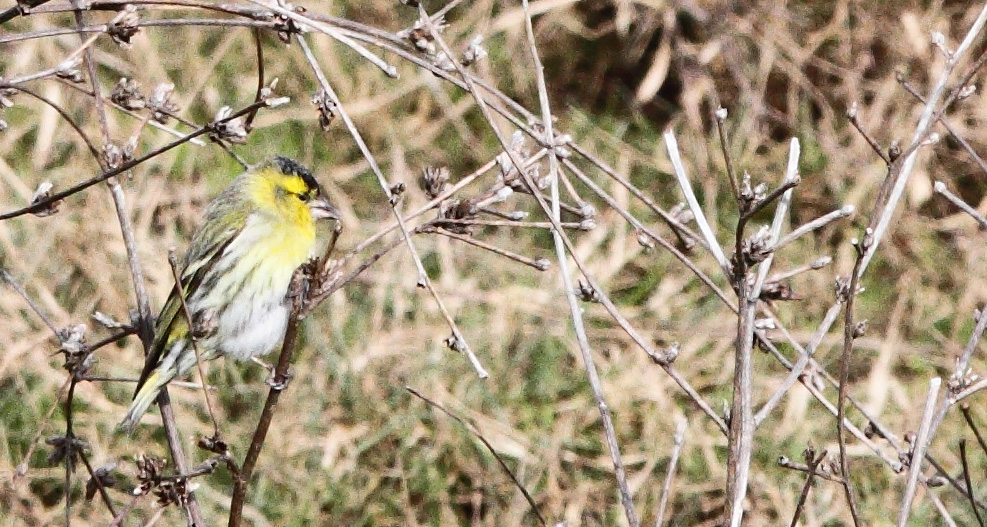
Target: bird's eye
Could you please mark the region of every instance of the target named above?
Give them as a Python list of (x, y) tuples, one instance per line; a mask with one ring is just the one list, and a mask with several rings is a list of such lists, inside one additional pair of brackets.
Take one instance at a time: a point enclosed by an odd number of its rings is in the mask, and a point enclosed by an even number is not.
[(305, 202), (309, 201), (309, 197), (308, 194), (302, 193), (298, 193), (300, 194), (296, 194), (296, 196), (300, 201)]

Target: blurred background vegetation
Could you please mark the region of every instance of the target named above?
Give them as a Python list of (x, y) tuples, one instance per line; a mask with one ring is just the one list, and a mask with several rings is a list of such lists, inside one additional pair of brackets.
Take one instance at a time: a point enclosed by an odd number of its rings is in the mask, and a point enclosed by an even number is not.
[[(539, 272), (437, 236), (418, 240), (428, 271), (491, 376), (480, 381), (464, 358), (444, 347), (449, 330), (429, 296), (415, 287), (416, 272), (404, 248), (394, 251), (305, 320), (293, 371), (248, 497), (247, 520), (255, 525), (534, 525), (536, 521), (520, 494), (476, 437), (404, 390), (410, 385), (473, 422), (531, 491), (545, 517), (571, 526), (624, 525), (599, 418), (572, 333), (557, 271)], [(722, 239), (730, 238), (737, 218), (710, 114), (720, 105), (729, 109), (730, 150), (739, 169), (772, 185), (782, 179), (789, 137), (799, 137), (804, 148), (791, 223), (800, 224), (846, 204), (868, 207), (887, 170), (844, 116), (855, 102), (862, 122), (884, 146), (910, 140), (921, 105), (898, 85), (897, 73), (924, 92), (945, 61), (928, 36), (937, 29), (955, 46), (981, 7), (965, 2), (539, 0), (532, 2), (536, 34), (558, 127), (668, 208), (682, 201), (660, 139), (663, 129), (674, 128), (700, 199)], [(853, 357), (850, 392), (900, 436), (916, 429), (929, 377), (949, 374), (973, 326), (970, 315), (987, 296), (983, 275), (987, 247), (974, 222), (932, 194), (932, 180), (943, 180), (984, 212), (985, 176), (951, 139), (922, 155), (904, 204), (865, 281), (857, 315), (871, 324)], [(663, 372), (622, 333), (598, 305), (586, 305), (590, 334), (638, 508), (646, 524), (653, 522), (678, 416), (689, 422), (668, 515), (667, 525), (714, 525), (722, 511), (727, 441)], [(309, 41), (389, 179), (407, 183), (409, 209), (427, 201), (417, 182), (425, 166), (448, 166), (455, 181), (501, 152), (470, 95), (392, 56), (401, 78), (391, 79), (350, 51), (322, 36)], [(716, 407), (731, 397), (735, 318), (690, 272), (663, 251), (647, 251), (618, 214), (599, 203), (596, 230), (574, 234), (578, 251), (637, 328), (660, 345), (680, 342), (679, 370)], [(87, 323), (91, 342), (109, 334), (90, 318), (97, 310), (126, 321), (135, 300), (110, 193), (100, 185), (66, 200), (58, 216), (25, 216), (0, 223), (0, 260), (59, 326)], [(63, 522), (64, 468), (49, 466), (44, 439), (64, 427), (59, 390), (67, 378), (49, 331), (12, 288), (0, 288), (0, 525), (44, 525)], [(309, 99), (317, 87), (297, 46), (265, 37), (266, 76), (280, 78), (277, 93), (293, 97), (290, 106), (260, 113), (247, 144), (235, 148), (250, 163), (279, 152), (310, 165), (344, 213), (343, 250), (392, 221), (381, 190), (349, 135), (338, 123), (324, 133)], [(222, 105), (240, 107), (252, 101), (257, 84), (253, 37), (248, 28), (143, 28), (126, 50), (103, 36), (94, 48), (105, 92), (122, 76), (146, 86), (171, 81), (184, 118), (207, 123)], [(123, 181), (155, 310), (173, 287), (167, 249), (183, 251), (205, 205), (240, 169), (221, 148), (187, 144), (150, 161)], [(46, 106), (21, 96), (0, 115), (10, 126), (0, 136), (0, 203), (3, 211), (21, 207), (43, 179), (62, 189), (98, 171), (66, 123)], [(751, 526), (789, 524), (805, 475), (776, 466), (779, 455), (799, 460), (807, 444), (836, 452), (834, 419), (798, 385), (758, 433), (748, 506)], [(531, 110), (539, 106), (519, 3), (477, 0), (453, 8), (444, 38), (461, 46), (481, 34), (491, 55), (476, 66), (478, 73)], [(157, 416), (149, 416), (132, 439), (113, 433), (132, 393), (126, 383), (83, 383), (77, 388), (76, 431), (90, 443), (95, 463), (119, 460), (117, 501), (134, 482), (133, 456), (166, 454)], [(776, 305), (776, 316), (805, 343), (834, 299), (833, 279), (851, 270), (854, 255), (847, 241), (862, 225), (857, 219), (821, 230), (780, 254), (775, 269), (787, 269), (832, 254), (834, 265), (792, 280), (799, 301)], [(265, 372), (251, 364), (218, 361), (207, 366), (222, 424), (237, 456), (244, 452), (266, 393)], [(864, 520), (879, 526), (896, 510), (903, 482), (862, 445), (851, 441), (850, 452)], [(0, 76), (12, 77), (55, 65), (80, 44), (77, 34), (0, 45)], [(310, 3), (309, 8), (395, 32), (414, 24), (416, 11), (390, 1)], [(199, 390), (176, 388), (171, 393), (193, 462), (203, 457), (193, 443), (212, 432)], [(850, 523), (841, 488), (819, 480), (805, 507), (804, 525), (832, 526)], [(94, 373), (134, 378), (143, 362), (139, 341), (132, 337), (99, 352)], [(987, 151), (986, 106), (978, 94), (952, 111), (950, 121), (979, 152)], [(488, 228), (483, 239), (533, 257), (554, 257), (545, 232)], [(34, 88), (65, 107), (94, 134), (99, 127), (86, 98), (56, 81), (42, 81)], [(222, 518), (229, 502), (230, 475), (223, 469), (201, 481), (197, 494), (208, 518)], [(973, 435), (951, 414), (932, 449), (954, 474), (960, 469), (956, 440)], [(71, 14), (23, 16), (0, 26), (0, 36), (74, 24)], [(82, 502), (83, 481), (74, 484), (74, 525), (106, 525), (110, 519), (99, 501)], [(766, 399), (787, 373), (773, 359), (757, 354), (758, 396)], [(592, 176), (623, 205), (656, 226), (647, 209), (601, 173)], [(965, 497), (945, 487), (939, 496), (962, 525), (975, 521)], [(839, 328), (825, 338), (816, 357), (836, 372), (843, 332)], [(928, 499), (917, 501), (914, 524), (935, 525), (942, 521)], [(113, 136), (127, 139), (139, 121), (111, 110)], [(143, 153), (171, 138), (148, 130), (137, 147)], [(716, 262), (697, 252), (698, 266), (717, 277)], [(155, 507), (143, 500), (133, 516), (150, 519)], [(975, 420), (987, 420), (980, 396), (972, 402)], [(984, 452), (971, 458), (974, 474), (984, 474)], [(180, 511), (172, 506), (162, 521), (180, 526)], [(984, 371), (984, 357), (977, 355), (973, 371)], [(91, 13), (93, 24), (113, 14)]]

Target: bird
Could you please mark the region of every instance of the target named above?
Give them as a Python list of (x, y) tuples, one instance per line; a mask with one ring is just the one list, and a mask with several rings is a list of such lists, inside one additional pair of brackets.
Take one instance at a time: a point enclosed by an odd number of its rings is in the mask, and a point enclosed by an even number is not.
[(316, 222), (322, 220), (340, 220), (340, 213), (327, 197), (309, 169), (288, 157), (275, 156), (247, 169), (207, 205), (203, 222), (193, 234), (179, 274), (188, 315), (183, 311), (182, 298), (176, 285), (157, 318), (154, 336), (129, 409), (117, 427), (130, 435), (165, 385), (189, 371), (197, 363), (194, 341), (202, 361), (224, 356), (240, 360), (254, 359), (271, 351), (284, 337), (290, 312), (286, 297), (295, 270), (313, 257), (316, 244)]

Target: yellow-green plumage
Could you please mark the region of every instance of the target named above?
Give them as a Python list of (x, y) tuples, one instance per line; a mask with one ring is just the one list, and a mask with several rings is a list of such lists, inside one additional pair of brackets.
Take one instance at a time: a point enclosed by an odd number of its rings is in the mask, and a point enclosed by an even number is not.
[[(321, 189), (308, 170), (290, 159), (276, 157), (240, 175), (209, 204), (202, 224), (193, 236), (181, 272), (181, 279), (201, 359), (205, 361), (226, 355), (241, 360), (268, 353), (283, 336), (288, 316), (284, 298), (294, 271), (311, 256), (315, 245), (315, 221), (319, 219), (338, 219), (338, 213), (322, 194)], [(157, 319), (155, 336), (132, 403), (119, 427), (131, 432), (164, 385), (193, 367), (196, 359), (191, 343), (189, 325), (175, 288)]]

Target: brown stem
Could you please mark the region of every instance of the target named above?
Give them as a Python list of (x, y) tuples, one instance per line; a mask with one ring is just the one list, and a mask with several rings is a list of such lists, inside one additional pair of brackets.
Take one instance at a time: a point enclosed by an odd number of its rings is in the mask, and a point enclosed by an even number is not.
[(278, 403), (280, 396), (290, 377), (288, 372), (297, 339), (299, 314), (302, 307), (306, 281), (304, 269), (299, 269), (295, 274), (288, 294), (292, 301), (292, 308), (282, 345), (280, 356), (274, 371), (270, 390), (243, 463), (238, 474), (234, 474), (233, 491), (230, 508), (229, 527), (240, 527), (247, 488), (254, 471), (274, 416), (275, 408)]

